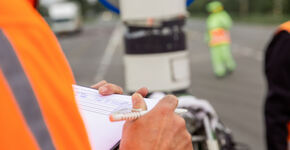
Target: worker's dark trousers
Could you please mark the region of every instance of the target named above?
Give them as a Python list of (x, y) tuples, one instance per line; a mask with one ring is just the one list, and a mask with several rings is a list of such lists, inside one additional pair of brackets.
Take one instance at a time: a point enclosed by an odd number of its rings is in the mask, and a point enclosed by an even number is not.
[(287, 31), (282, 31), (274, 36), (266, 51), (265, 64), (265, 72), (268, 85), (268, 89), (266, 97), (265, 108), (266, 137), (268, 150), (287, 150), (287, 142), (288, 132), (287, 125), (290, 120), (290, 35)]

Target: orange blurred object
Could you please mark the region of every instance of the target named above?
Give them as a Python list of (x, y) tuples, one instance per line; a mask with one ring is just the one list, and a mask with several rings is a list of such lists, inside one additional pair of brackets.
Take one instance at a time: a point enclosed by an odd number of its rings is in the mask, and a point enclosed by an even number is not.
[[(32, 6), (35, 0), (0, 0), (0, 45), (1, 49), (0, 53), (0, 88), (1, 92), (0, 97), (0, 149), (50, 149), (45, 147), (47, 142), (56, 149), (91, 149), (86, 131), (76, 104), (72, 87), (75, 83), (72, 72), (56, 38), (44, 20)], [(42, 118), (35, 119), (35, 116)], [(31, 96), (35, 98), (33, 102)], [(43, 120), (41, 125), (40, 123), (41, 119)], [(24, 86), (25, 88), (18, 88)], [(39, 110), (39, 112), (33, 110)]]
[(290, 144), (290, 121), (287, 126), (288, 128), (288, 141)]
[(290, 21), (286, 22), (280, 26), (279, 30), (278, 31), (278, 32), (283, 31), (288, 31), (290, 34)]

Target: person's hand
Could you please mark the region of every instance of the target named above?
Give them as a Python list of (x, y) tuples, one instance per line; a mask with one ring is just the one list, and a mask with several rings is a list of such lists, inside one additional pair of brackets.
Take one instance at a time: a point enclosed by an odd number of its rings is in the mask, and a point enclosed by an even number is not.
[[(121, 150), (192, 150), (191, 136), (186, 129), (186, 127), (184, 119), (174, 113), (175, 108), (177, 107), (178, 101), (175, 96), (166, 96), (149, 112), (145, 115), (136, 120), (132, 121), (127, 121), (124, 126), (122, 136), (120, 147)], [(132, 97), (133, 105), (133, 109), (139, 109), (146, 110), (146, 105), (142, 96), (145, 96), (141, 94), (139, 89)]]
[(104, 80), (101, 81), (96, 84), (92, 86), (91, 87), (95, 89), (99, 90), (99, 93), (104, 96), (114, 94), (123, 94), (123, 89), (120, 87), (114, 84), (108, 83)]

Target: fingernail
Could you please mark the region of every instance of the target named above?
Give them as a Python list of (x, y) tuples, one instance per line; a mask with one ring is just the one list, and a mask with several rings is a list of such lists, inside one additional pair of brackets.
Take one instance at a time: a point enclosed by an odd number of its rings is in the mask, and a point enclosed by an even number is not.
[(100, 86), (99, 91), (101, 94), (106, 94), (106, 93), (108, 90), (109, 89), (105, 87), (101, 87)]
[(136, 93), (136, 96), (140, 99), (144, 98), (143, 97), (140, 93)]
[(138, 93), (133, 94), (135, 95), (135, 100), (133, 101), (133, 105), (136, 106), (138, 104), (140, 104), (140, 99), (144, 98)]
[(141, 94), (137, 93), (138, 98), (141, 99), (143, 98)]

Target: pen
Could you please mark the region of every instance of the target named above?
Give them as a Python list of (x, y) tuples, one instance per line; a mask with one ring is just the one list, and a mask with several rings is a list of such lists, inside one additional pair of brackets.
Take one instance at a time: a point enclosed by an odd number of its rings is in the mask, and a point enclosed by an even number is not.
[[(111, 122), (122, 121), (126, 120), (127, 121), (131, 120), (135, 120), (139, 118), (149, 112), (150, 111), (139, 111), (141, 112), (136, 112), (120, 113), (115, 113), (110, 115), (109, 118)], [(179, 115), (180, 115), (187, 112), (187, 109), (185, 109), (177, 108), (176, 110), (175, 108), (175, 113)]]

